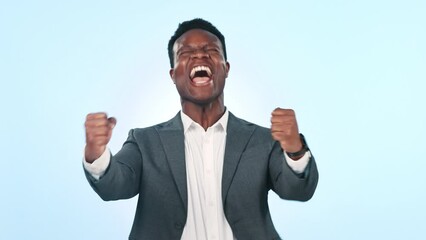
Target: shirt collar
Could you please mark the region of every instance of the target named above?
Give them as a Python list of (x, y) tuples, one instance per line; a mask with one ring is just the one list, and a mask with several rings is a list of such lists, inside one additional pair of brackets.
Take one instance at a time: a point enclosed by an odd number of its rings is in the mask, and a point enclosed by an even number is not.
[[(210, 127), (208, 128), (214, 128), (221, 127), (224, 131), (226, 133), (227, 126), (229, 114), (229, 112), (226, 108), (225, 111), (225, 112), (219, 120)], [(184, 132), (187, 132), (190, 128), (191, 126), (196, 124), (196, 125), (200, 126), (199, 124), (194, 121), (187, 115), (182, 111), (180, 111), (181, 119), (183, 124)]]

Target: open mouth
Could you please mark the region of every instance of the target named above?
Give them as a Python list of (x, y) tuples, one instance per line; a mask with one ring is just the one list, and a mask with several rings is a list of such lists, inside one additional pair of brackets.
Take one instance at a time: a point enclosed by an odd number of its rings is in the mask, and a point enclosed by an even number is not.
[(203, 86), (208, 84), (211, 80), (212, 74), (211, 69), (207, 66), (195, 66), (197, 67), (193, 67), (190, 73), (190, 78), (193, 83), (197, 86)]

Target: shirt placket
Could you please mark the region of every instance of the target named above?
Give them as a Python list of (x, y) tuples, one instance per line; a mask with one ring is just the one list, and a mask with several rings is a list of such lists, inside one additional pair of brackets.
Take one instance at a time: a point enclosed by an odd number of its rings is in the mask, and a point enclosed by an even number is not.
[(203, 140), (203, 149), (204, 169), (205, 182), (206, 186), (205, 191), (207, 210), (207, 216), (206, 220), (208, 221), (207, 235), (209, 240), (214, 240), (218, 239), (219, 231), (218, 225), (217, 206), (217, 192), (215, 167), (214, 154), (214, 138), (214, 129), (210, 128), (205, 133)]

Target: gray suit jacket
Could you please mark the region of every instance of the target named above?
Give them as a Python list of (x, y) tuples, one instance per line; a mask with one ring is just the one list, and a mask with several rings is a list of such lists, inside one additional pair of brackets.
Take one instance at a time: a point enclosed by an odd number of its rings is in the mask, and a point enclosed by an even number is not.
[[(183, 125), (179, 113), (174, 118), (167, 122), (146, 128), (131, 130), (128, 138), (119, 152), (112, 158), (109, 166), (104, 176), (97, 180), (86, 172), (87, 179), (93, 188), (104, 201), (132, 198), (139, 193), (139, 198), (133, 225), (129, 239), (154, 240), (179, 240), (186, 222), (187, 212), (187, 191)], [(304, 174), (296, 174), (289, 167), (284, 159), (283, 153), (279, 143), (273, 140), (269, 129), (261, 127), (237, 118), (230, 112), (228, 123), (222, 182), (222, 196), (225, 215), (232, 229), (234, 236), (239, 240), (252, 240), (280, 239), (272, 223), (267, 200), (270, 188), (284, 199), (306, 201), (312, 197), (318, 181), (318, 174), (315, 162), (312, 158)]]

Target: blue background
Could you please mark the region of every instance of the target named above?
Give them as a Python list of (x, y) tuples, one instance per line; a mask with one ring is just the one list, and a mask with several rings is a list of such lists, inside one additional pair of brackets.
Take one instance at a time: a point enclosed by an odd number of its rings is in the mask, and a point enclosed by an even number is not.
[(319, 165), (320, 181), (316, 194), (311, 201), (304, 203), (279, 200), (274, 193), (270, 193), (270, 205), (276, 228), (285, 239), (309, 240), (316, 239), (426, 239), (425, 174), (426, 114), (424, 110), (426, 82), (426, 2), (421, 0), (297, 1), (94, 1), (1, 1), (0, 6), (0, 134), (1, 159), (0, 188), (0, 239), (126, 239), (130, 231), (137, 199), (105, 203), (94, 193), (85, 179), (81, 164), (85, 141), (83, 124), (87, 112), (105, 111), (119, 120), (109, 147), (117, 153), (131, 128), (149, 126), (169, 119), (180, 110), (179, 97), (168, 74), (169, 66), (166, 46), (178, 23), (196, 17), (202, 17), (216, 25), (226, 37), (229, 61), (231, 68), (225, 91), (225, 104), (235, 115), (261, 125), (269, 126), (270, 113), (277, 106), (296, 109), (300, 131), (305, 134)]

